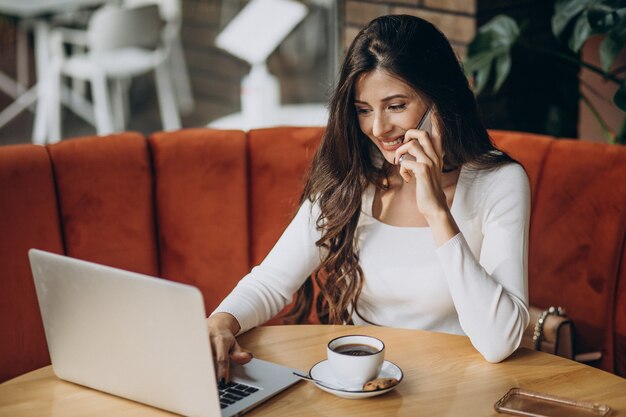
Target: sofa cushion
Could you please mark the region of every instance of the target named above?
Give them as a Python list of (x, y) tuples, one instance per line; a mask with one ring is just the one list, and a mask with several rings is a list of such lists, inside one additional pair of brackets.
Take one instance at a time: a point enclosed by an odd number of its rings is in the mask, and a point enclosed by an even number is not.
[(49, 147), (54, 169), (65, 243), (66, 255), (124, 269), (156, 276), (159, 272), (154, 217), (152, 171), (146, 138), (136, 133), (123, 133), (106, 137), (93, 137), (62, 141)]
[(530, 294), (531, 303), (543, 307), (556, 303), (566, 308), (576, 325), (576, 344), (579, 352), (595, 351), (599, 350), (610, 356), (612, 347), (606, 344), (606, 331), (611, 329), (614, 297), (624, 237), (624, 221), (626, 214), (626, 149), (579, 141), (561, 140), (554, 142), (546, 158), (539, 185), (539, 192), (536, 198), (531, 226)]
[[(297, 211), (305, 180), (311, 162), (324, 131), (324, 128), (296, 128), (285, 127), (279, 128), (251, 130), (248, 134), (249, 166), (250, 214), (251, 266), (260, 263), (269, 252)], [(282, 323), (280, 315), (268, 324)]]
[[(50, 363), (26, 253), (31, 246), (76, 257), (196, 285), (204, 294), (208, 313), (231, 290), (239, 279), (264, 258), (295, 213), (309, 165), (323, 133), (323, 128), (272, 128), (245, 132), (202, 129), (155, 134), (148, 142), (140, 135), (129, 133), (107, 137), (65, 141), (45, 148), (32, 145), (0, 148), (0, 196), (0, 229), (0, 264), (4, 269), (0, 281), (0, 331), (9, 343), (0, 343), (0, 381)], [(539, 307), (561, 304), (575, 321), (578, 352), (601, 350), (605, 355), (599, 366), (626, 375), (626, 260), (625, 256), (626, 200), (626, 148), (564, 140), (524, 133), (491, 131), (496, 143), (522, 163), (531, 180), (532, 198), (529, 263), (530, 302)]]
[(2, 297), (0, 304), (0, 382), (50, 363), (47, 347), (27, 254), (30, 247), (63, 254), (63, 248), (52, 169), (48, 153), (45, 147), (30, 145), (19, 145), (0, 147), (0, 230), (2, 236), (0, 240), (0, 293)]
[(151, 135), (150, 142), (154, 160), (159, 251), (162, 277), (197, 286), (204, 295), (208, 315), (249, 270), (248, 213), (246, 143), (245, 133), (240, 131), (223, 131), (204, 129), (192, 129)]
[(250, 214), (251, 258), (251, 266), (260, 263), (269, 252), (297, 211), (309, 167), (323, 133), (324, 128), (285, 128), (260, 129), (250, 131), (248, 135), (249, 163)]
[(569, 140), (551, 140), (547, 137), (526, 134), (502, 132), (493, 132), (496, 143), (522, 163), (530, 177), (533, 189), (529, 260), (529, 294), (531, 304), (544, 308), (553, 305), (563, 306), (576, 324), (575, 338), (577, 353), (601, 351), (605, 357), (600, 367), (613, 371), (613, 325), (614, 303), (619, 265), (622, 255), (626, 212), (626, 149), (601, 144)]
[[(614, 332), (609, 336), (613, 336), (614, 350), (614, 355), (613, 359), (616, 374), (626, 378), (626, 236), (625, 234), (622, 249), (622, 259), (620, 267), (620, 275), (618, 279), (618, 286), (616, 289), (616, 305), (613, 313), (614, 323)], [(622, 230), (626, 229), (626, 225), (623, 225)], [(626, 223), (625, 218), (623, 223)]]
[(534, 202), (537, 190), (538, 183), (548, 150), (555, 138), (543, 135), (519, 132), (500, 131), (490, 130), (490, 134), (496, 146), (500, 149), (506, 152), (523, 166), (529, 178), (531, 189), (531, 204)]

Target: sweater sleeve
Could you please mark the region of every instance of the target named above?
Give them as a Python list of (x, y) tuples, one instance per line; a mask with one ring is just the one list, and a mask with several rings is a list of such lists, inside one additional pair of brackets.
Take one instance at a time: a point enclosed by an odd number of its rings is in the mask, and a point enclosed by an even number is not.
[(320, 251), (315, 243), (320, 237), (320, 233), (316, 228), (316, 222), (319, 212), (318, 206), (306, 200), (302, 205), (294, 218), (270, 252), (261, 264), (253, 268), (237, 285), (233, 290), (221, 303), (213, 313), (226, 312), (232, 314), (238, 321), (241, 328), (240, 333), (262, 324), (276, 315), (291, 301), (294, 294), (320, 263)]
[(527, 280), (527, 255), (530, 208), (530, 189), (527, 176), (519, 164), (509, 164), (497, 170), (493, 181), (489, 182), (481, 196), (479, 215), (482, 219), (482, 230), (483, 238), (479, 260), (474, 255), (461, 232), (437, 249), (439, 259), (444, 271), (461, 326), (477, 350), (490, 362), (498, 362), (509, 356), (520, 344), (523, 333), (529, 322)]

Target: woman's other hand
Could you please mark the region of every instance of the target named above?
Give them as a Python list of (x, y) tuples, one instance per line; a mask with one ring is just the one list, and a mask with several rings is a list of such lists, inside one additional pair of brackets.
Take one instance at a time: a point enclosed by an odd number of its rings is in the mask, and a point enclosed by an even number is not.
[(242, 349), (235, 337), (241, 327), (235, 317), (227, 313), (217, 313), (207, 318), (207, 323), (209, 339), (214, 357), (214, 361), (216, 366), (216, 373), (218, 381), (222, 384), (230, 379), (229, 368), (231, 360), (237, 364), (241, 365), (249, 362), (253, 357), (251, 353)]

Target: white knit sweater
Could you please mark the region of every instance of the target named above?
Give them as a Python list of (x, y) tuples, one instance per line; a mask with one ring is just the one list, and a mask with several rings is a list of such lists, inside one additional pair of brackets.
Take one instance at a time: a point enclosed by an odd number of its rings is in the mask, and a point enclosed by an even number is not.
[[(437, 249), (429, 227), (398, 227), (385, 224), (372, 217), (373, 185), (364, 192), (362, 210), (356, 234), (360, 265), (364, 274), (364, 287), (357, 307), (361, 317), (354, 315), (354, 324), (367, 324), (367, 321), (386, 326), (420, 329), (467, 335), (477, 350), (490, 362), (498, 362), (510, 355), (519, 345), (524, 330), (528, 324), (527, 257), (528, 230), (530, 210), (530, 190), (527, 176), (520, 165), (512, 163), (490, 170), (479, 170), (462, 167), (453, 201), (451, 212), (461, 232)], [(228, 312), (238, 320), (244, 332), (269, 320), (291, 301), (294, 293), (320, 263), (321, 253), (315, 244), (321, 235), (314, 227), (320, 208), (306, 201), (265, 260), (251, 271), (223, 301), (214, 312)]]

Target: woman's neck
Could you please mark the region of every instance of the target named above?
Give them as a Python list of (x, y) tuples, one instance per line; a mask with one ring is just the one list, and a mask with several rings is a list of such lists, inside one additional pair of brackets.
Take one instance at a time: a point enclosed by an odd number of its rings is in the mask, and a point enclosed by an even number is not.
[[(429, 225), (423, 215), (418, 211), (416, 203), (416, 190), (414, 181), (407, 183), (401, 178), (397, 169), (389, 175), (389, 188), (385, 189), (376, 189), (372, 209), (372, 215), (377, 219), (384, 223), (394, 226), (407, 227), (425, 227)], [(460, 168), (453, 171), (442, 174), (442, 187), (446, 197), (446, 203), (451, 209), (461, 169)]]

